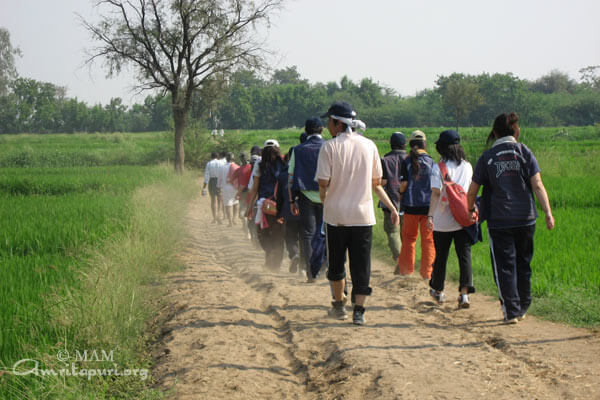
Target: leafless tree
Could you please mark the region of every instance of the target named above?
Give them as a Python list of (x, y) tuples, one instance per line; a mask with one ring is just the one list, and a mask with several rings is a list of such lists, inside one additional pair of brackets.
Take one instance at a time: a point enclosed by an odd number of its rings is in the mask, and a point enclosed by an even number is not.
[(99, 58), (104, 60), (110, 75), (119, 73), (123, 65), (133, 65), (139, 80), (139, 90), (159, 89), (171, 94), (175, 133), (175, 171), (182, 174), (184, 167), (184, 133), (194, 91), (200, 88), (214, 76), (226, 76), (237, 68), (255, 68), (264, 62), (265, 50), (264, 44), (256, 33), (261, 24), (268, 25), (270, 14), (283, 5), (284, 0), (134, 0), (125, 1), (111, 0), (97, 0), (96, 5), (102, 17), (97, 24), (81, 20), (99, 45), (90, 50), (89, 63)]

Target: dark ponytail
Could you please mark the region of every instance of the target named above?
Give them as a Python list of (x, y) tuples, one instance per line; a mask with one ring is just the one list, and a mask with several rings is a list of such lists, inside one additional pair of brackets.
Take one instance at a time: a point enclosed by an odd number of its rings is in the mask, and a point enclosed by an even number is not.
[(408, 143), (411, 149), (410, 152), (411, 172), (414, 177), (418, 176), (420, 168), (419, 161), (418, 163), (419, 154), (418, 149), (425, 149), (425, 141), (418, 139), (412, 140)]
[(497, 116), (494, 121), (492, 129), (486, 141), (486, 146), (490, 147), (489, 146), (498, 138), (509, 136), (514, 136), (516, 132), (518, 126), (519, 118), (518, 114), (511, 112), (510, 114), (504, 113)]

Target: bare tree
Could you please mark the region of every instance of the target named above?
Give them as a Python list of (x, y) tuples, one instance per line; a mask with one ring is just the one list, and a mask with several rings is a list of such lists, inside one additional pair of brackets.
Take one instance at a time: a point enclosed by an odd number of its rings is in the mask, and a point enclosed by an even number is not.
[(83, 20), (83, 24), (100, 44), (90, 52), (89, 63), (98, 58), (104, 59), (110, 75), (119, 73), (124, 64), (134, 65), (140, 83), (136, 87), (141, 90), (158, 89), (171, 94), (175, 131), (175, 171), (183, 173), (185, 156), (183, 138), (193, 93), (216, 75), (226, 76), (237, 68), (253, 68), (262, 65), (265, 53), (264, 43), (257, 39), (256, 30), (260, 23), (268, 24), (270, 14), (282, 5), (284, 0), (132, 0), (124, 1), (112, 0), (97, 0), (96, 5), (102, 16), (100, 22), (94, 23)]

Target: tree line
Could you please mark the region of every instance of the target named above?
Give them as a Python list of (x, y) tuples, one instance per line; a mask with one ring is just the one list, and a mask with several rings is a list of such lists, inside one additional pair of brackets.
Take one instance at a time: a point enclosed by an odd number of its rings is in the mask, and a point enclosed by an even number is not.
[[(553, 71), (534, 81), (523, 80), (510, 73), (469, 75), (457, 73), (437, 78), (435, 87), (421, 91), (414, 96), (402, 97), (389, 88), (367, 77), (356, 83), (344, 76), (339, 82), (311, 83), (302, 78), (294, 66), (274, 71), (270, 77), (262, 78), (255, 71), (245, 70), (236, 72), (226, 81), (213, 80), (197, 91), (193, 97), (191, 116), (204, 124), (207, 129), (278, 129), (293, 126), (302, 126), (307, 117), (317, 115), (336, 99), (343, 99), (353, 104), (362, 119), (371, 127), (444, 126), (488, 126), (499, 111), (514, 110), (518, 111), (524, 124), (532, 126), (591, 125), (600, 122), (600, 80), (597, 74), (599, 67), (592, 67), (582, 70), (582, 80), (577, 82), (562, 72)], [(106, 105), (97, 104), (90, 106), (76, 98), (67, 97), (65, 88), (49, 83), (19, 77), (9, 82), (7, 92), (0, 97), (0, 133), (116, 132), (163, 131), (172, 128), (171, 96), (158, 94), (147, 96), (142, 104), (124, 105), (121, 98), (114, 98)]]
[(302, 126), (306, 117), (316, 115), (334, 101), (341, 99), (353, 104), (361, 119), (372, 127), (451, 126), (488, 126), (499, 112), (515, 110), (519, 113), (524, 124), (533, 126), (588, 125), (600, 122), (600, 65), (582, 69), (580, 83), (559, 71), (553, 71), (533, 81), (519, 78), (511, 73), (470, 75), (458, 73), (439, 77), (432, 88), (423, 90), (412, 96), (403, 97), (391, 89), (369, 78), (354, 82), (344, 75), (339, 82), (317, 83), (312, 84), (302, 78), (294, 66), (275, 71), (269, 79), (263, 79), (251, 71), (238, 71), (223, 86), (215, 103), (210, 106), (212, 118), (210, 123), (227, 129), (236, 128), (256, 129)]
[(90, 106), (76, 98), (67, 98), (65, 88), (50, 83), (19, 77), (9, 83), (9, 92), (0, 97), (0, 133), (62, 133), (85, 132), (126, 132), (161, 131), (169, 129), (172, 120), (169, 99), (159, 95), (146, 97), (143, 103), (126, 106), (119, 97), (113, 98), (105, 105), (98, 104)]

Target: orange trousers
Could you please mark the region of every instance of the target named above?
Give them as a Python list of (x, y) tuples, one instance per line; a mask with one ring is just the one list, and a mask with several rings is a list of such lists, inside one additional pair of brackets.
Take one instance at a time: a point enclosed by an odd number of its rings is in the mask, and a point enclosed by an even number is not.
[(432, 273), (435, 256), (435, 250), (433, 238), (433, 232), (427, 228), (427, 215), (418, 215), (404, 214), (403, 219), (403, 223), (401, 235), (402, 239), (402, 245), (400, 255), (398, 259), (399, 270), (402, 275), (412, 274), (414, 272), (415, 254), (415, 248), (418, 235), (420, 230), (421, 240), (421, 259), (420, 274), (423, 279), (430, 279)]

